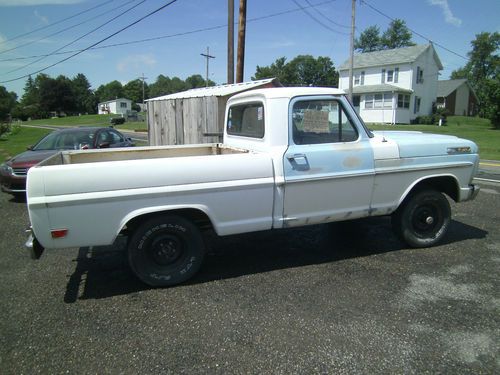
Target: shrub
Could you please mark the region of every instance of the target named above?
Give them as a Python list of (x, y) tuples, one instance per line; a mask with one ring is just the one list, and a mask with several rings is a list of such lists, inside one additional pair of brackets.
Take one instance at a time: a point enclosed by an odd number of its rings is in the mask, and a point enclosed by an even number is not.
[(125, 122), (125, 118), (121, 117), (110, 118), (110, 123), (113, 125), (117, 125), (124, 124)]
[(10, 130), (10, 124), (8, 123), (0, 123), (0, 137), (4, 134), (9, 132)]

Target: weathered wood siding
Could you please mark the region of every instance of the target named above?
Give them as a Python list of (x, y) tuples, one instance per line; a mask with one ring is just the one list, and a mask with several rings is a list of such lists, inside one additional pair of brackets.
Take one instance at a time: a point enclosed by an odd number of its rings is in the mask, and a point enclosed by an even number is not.
[(221, 133), (223, 130), (223, 124), (224, 108), (228, 98), (219, 98), (212, 96), (210, 97), (202, 97), (179, 99), (174, 99), (148, 102), (148, 121), (149, 139), (150, 145), (162, 145), (210, 143), (219, 142), (219, 137), (208, 137), (203, 134), (210, 133)]

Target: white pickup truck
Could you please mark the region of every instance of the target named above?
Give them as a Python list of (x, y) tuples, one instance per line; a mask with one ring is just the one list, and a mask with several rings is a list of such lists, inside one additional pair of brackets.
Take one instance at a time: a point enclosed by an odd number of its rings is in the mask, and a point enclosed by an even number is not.
[(27, 201), (32, 230), (27, 246), (35, 259), (39, 258), (44, 248), (62, 248), (113, 244), (118, 235), (125, 233), (128, 237), (128, 259), (133, 272), (144, 282), (153, 286), (167, 286), (185, 281), (199, 271), (205, 252), (204, 232), (211, 229), (219, 236), (248, 232), (293, 227), (373, 216), (391, 215), (396, 234), (409, 245), (415, 247), (432, 246), (442, 239), (450, 223), (450, 205), (444, 194), (457, 202), (473, 199), (480, 189), (471, 183), (479, 162), (477, 145), (470, 141), (452, 136), (392, 131), (373, 133), (367, 129), (341, 90), (326, 88), (300, 87), (260, 89), (235, 95), (227, 103), (223, 144), (213, 144), (139, 148), (114, 150), (63, 151), (30, 169), (27, 182)]

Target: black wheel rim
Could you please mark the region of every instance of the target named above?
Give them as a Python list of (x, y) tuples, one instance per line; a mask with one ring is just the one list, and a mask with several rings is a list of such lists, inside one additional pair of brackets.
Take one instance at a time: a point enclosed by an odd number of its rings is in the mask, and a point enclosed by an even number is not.
[(411, 224), (416, 235), (422, 238), (432, 237), (436, 235), (439, 231), (443, 224), (443, 217), (439, 208), (436, 204), (429, 203), (427, 204), (421, 205), (416, 208), (413, 213), (411, 221)]
[(149, 250), (150, 255), (152, 260), (157, 264), (163, 266), (174, 264), (176, 262), (181, 259), (185, 252), (185, 247), (183, 242), (178, 236), (170, 234), (159, 234), (151, 243)]

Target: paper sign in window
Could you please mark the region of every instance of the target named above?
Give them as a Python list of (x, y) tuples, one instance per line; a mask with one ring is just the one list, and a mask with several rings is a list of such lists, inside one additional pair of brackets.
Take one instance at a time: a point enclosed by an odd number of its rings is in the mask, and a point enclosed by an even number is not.
[(328, 118), (330, 113), (326, 111), (305, 110), (303, 120), (303, 130), (306, 132), (325, 133), (329, 133), (329, 123)]

